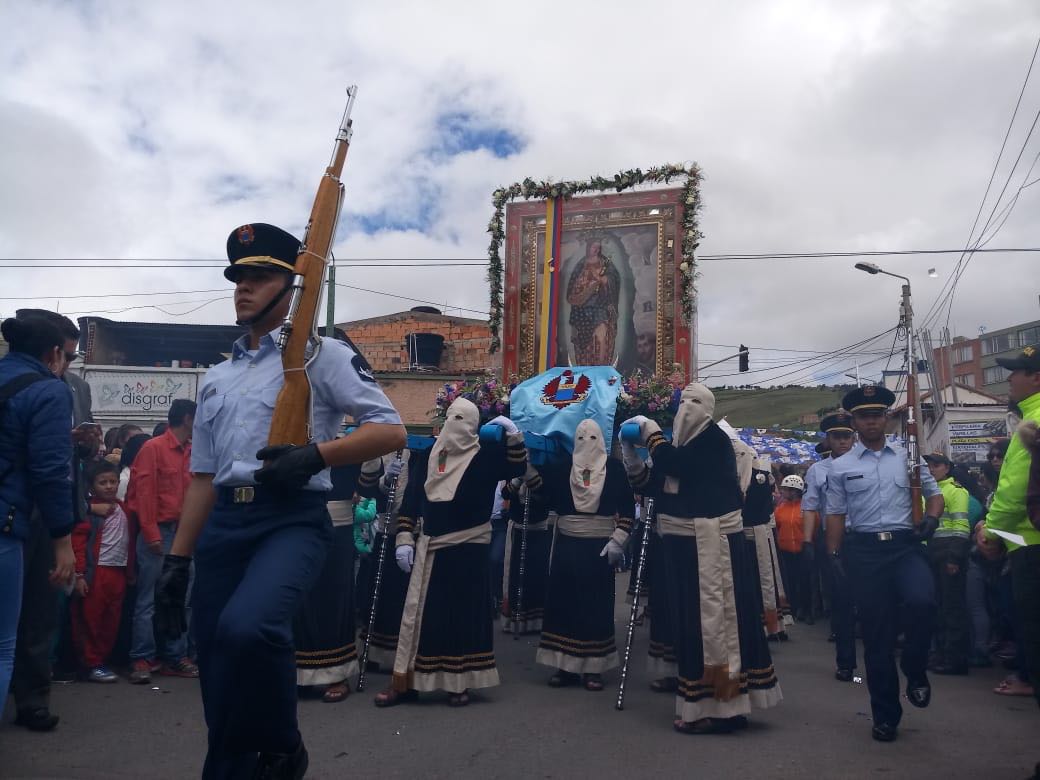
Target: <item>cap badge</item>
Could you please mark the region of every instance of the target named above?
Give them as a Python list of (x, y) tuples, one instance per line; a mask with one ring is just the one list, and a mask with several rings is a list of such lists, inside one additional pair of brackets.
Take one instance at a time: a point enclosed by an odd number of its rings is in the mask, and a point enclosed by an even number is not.
[(1036, 349), (1032, 346), (1027, 346), (1022, 350), (1024, 355), (1027, 357), (1033, 357), (1036, 353)]
[(240, 244), (247, 245), (251, 244), (255, 238), (254, 230), (252, 225), (243, 225), (236, 231), (238, 240)]
[(863, 395), (866, 397), (872, 397), (875, 395), (876, 391), (874, 386), (867, 386), (863, 388)]

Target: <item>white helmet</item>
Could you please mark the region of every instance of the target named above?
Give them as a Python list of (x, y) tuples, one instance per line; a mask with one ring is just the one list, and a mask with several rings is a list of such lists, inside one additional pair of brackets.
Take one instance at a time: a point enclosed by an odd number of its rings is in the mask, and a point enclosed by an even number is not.
[(780, 487), (785, 488), (793, 488), (803, 492), (805, 488), (804, 482), (801, 477), (794, 475), (787, 475), (781, 482)]

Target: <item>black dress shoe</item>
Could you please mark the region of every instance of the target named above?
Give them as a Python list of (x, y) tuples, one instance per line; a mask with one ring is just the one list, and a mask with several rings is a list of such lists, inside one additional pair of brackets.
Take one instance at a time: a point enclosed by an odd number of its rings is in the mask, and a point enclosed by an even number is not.
[(959, 664), (939, 663), (929, 668), (933, 673), (941, 675), (966, 675), (970, 672), (967, 664)]
[(835, 679), (842, 682), (851, 682), (853, 679), (853, 670), (845, 668), (838, 668), (835, 673)]
[(872, 728), (872, 736), (874, 740), (882, 742), (893, 742), (897, 737), (897, 727), (887, 723), (877, 723)]
[(910, 704), (919, 708), (925, 708), (930, 704), (931, 690), (930, 685), (925, 677), (921, 680), (907, 683), (906, 692), (906, 696)]
[(58, 724), (60, 719), (59, 716), (53, 714), (45, 707), (38, 708), (27, 708), (18, 711), (15, 720), (15, 724), (25, 727), (32, 731), (46, 732), (54, 729)]
[(254, 774), (254, 780), (302, 780), (310, 763), (307, 751), (301, 738), (298, 748), (292, 754), (278, 753), (261, 753)]

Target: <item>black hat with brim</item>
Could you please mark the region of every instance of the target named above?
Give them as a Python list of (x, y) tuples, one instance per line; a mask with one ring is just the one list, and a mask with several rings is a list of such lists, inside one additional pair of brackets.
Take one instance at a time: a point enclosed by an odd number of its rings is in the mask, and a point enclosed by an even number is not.
[(824, 417), (820, 424), (820, 430), (825, 433), (835, 432), (836, 433), (853, 433), (852, 420), (851, 414), (845, 411), (838, 411)]
[(937, 452), (937, 453), (924, 454), (923, 459), (929, 464), (937, 463), (946, 465), (952, 467), (952, 462), (945, 454)]
[(895, 394), (886, 387), (874, 385), (867, 385), (852, 390), (843, 397), (842, 407), (851, 414), (859, 413), (866, 414), (883, 414), (896, 400)]
[(1024, 370), (1032, 372), (1040, 371), (1040, 346), (1032, 345), (1026, 347), (1016, 356), (1012, 358), (996, 358), (997, 364), (1011, 371), (1018, 370)]
[(228, 281), (237, 282), (239, 277), (239, 270), (246, 267), (261, 267), (293, 273), (295, 269), (295, 263), (302, 243), (294, 236), (278, 227), (264, 223), (251, 223), (236, 228), (229, 236), (227, 242), (227, 254), (231, 265), (223, 271)]

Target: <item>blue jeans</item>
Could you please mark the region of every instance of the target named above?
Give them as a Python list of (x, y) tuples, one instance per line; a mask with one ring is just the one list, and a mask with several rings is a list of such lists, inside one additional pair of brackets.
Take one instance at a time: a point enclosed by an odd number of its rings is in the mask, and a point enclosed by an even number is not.
[(175, 533), (174, 523), (165, 523), (158, 526), (161, 534), (162, 554), (156, 554), (148, 550), (143, 536), (138, 536), (136, 549), (138, 573), (137, 580), (137, 591), (132, 630), (130, 656), (132, 660), (149, 660), (156, 659), (172, 664), (187, 656), (187, 637), (182, 636), (173, 641), (164, 641), (162, 648), (157, 648), (153, 628), (154, 604), (154, 592), (162, 567), (164, 555), (170, 551)]
[(6, 700), (13, 669), (18, 624), (22, 598), (23, 576), (23, 559), (22, 542), (8, 535), (1, 535), (0, 540), (0, 708)]

